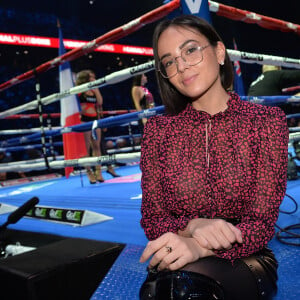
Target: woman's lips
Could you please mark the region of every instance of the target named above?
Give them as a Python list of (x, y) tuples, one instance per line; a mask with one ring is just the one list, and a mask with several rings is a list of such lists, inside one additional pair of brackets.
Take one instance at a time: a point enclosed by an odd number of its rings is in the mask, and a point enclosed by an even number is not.
[(184, 78), (183, 79), (182, 81), (184, 85), (188, 85), (192, 83), (195, 79), (197, 76), (198, 75), (191, 75), (193, 76), (189, 76)]

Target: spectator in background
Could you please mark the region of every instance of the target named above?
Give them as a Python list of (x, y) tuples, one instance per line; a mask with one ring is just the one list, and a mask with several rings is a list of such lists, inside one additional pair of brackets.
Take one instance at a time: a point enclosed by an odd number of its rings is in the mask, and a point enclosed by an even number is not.
[[(155, 104), (152, 93), (144, 86), (147, 84), (147, 76), (144, 74), (134, 76), (131, 90), (131, 94), (135, 108), (138, 112), (139, 111), (146, 109), (152, 108), (156, 105)], [(141, 133), (143, 132), (143, 127), (148, 119), (144, 118), (143, 118), (139, 125)]]
[(248, 92), (248, 96), (277, 96), (283, 94), (282, 89), (295, 85), (300, 84), (300, 70), (282, 70), (280, 66), (266, 65), (262, 65), (262, 74), (254, 81), (250, 85)]
[[(81, 122), (89, 122), (100, 119), (101, 110), (102, 112), (103, 99), (99, 89), (95, 88), (82, 93), (78, 95), (80, 101), (81, 109)], [(97, 139), (95, 140), (93, 139), (91, 130), (84, 132), (84, 135), (87, 151), (89, 154), (91, 149), (91, 155), (97, 157), (101, 156), (101, 150), (100, 146), (101, 138), (101, 129), (97, 127), (96, 131)], [(77, 74), (76, 79), (76, 85), (80, 85), (88, 82), (96, 80), (95, 73), (91, 70), (82, 70)], [(96, 169), (95, 174), (90, 166), (86, 168), (88, 177), (91, 184), (98, 182), (104, 182), (101, 170), (101, 165), (96, 165)]]
[[(282, 70), (280, 66), (266, 65), (262, 65), (262, 74), (254, 81), (250, 85), (248, 92), (248, 96), (277, 96), (284, 95), (282, 89), (286, 88), (300, 84), (300, 70)], [(287, 103), (277, 105), (284, 111), (286, 115), (292, 114), (299, 113), (300, 111), (299, 103)], [(288, 118), (288, 126), (290, 127), (299, 126), (298, 121), (294, 118)], [(300, 95), (298, 92), (297, 96)]]
[(114, 149), (115, 147), (115, 142), (112, 140), (107, 140), (105, 144), (106, 149)]
[(127, 146), (127, 142), (125, 138), (118, 138), (116, 141), (116, 146), (118, 149), (123, 148)]

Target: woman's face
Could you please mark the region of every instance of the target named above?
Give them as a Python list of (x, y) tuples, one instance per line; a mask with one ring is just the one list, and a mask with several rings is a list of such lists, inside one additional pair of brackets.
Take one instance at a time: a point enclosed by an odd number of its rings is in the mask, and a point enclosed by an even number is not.
[(158, 53), (159, 59), (165, 58), (169, 59), (176, 58), (178, 73), (169, 79), (170, 83), (182, 94), (192, 99), (196, 100), (205, 94), (209, 90), (217, 88), (222, 88), (219, 73), (219, 64), (224, 62), (225, 56), (225, 46), (219, 41), (216, 47), (209, 46), (202, 50), (203, 58), (201, 62), (192, 66), (188, 65), (181, 57), (182, 52), (188, 53), (190, 45), (198, 45), (202, 47), (210, 44), (209, 43), (206, 37), (192, 28), (187, 28), (176, 26), (169, 26), (160, 36), (158, 42)]
[(95, 81), (96, 79), (96, 77), (94, 73), (90, 72), (89, 75), (89, 81)]
[(147, 82), (147, 76), (144, 74), (142, 74), (141, 81), (141, 85), (144, 86)]

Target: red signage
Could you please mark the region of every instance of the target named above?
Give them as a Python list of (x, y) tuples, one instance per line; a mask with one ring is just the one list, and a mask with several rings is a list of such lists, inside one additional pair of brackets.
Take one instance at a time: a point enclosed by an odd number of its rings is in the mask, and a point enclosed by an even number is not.
[[(0, 33), (0, 44), (5, 44), (27, 46), (45, 47), (52, 48), (59, 48), (59, 39), (57, 38), (44, 37), (24, 35), (5, 33)], [(116, 53), (127, 54), (140, 55), (149, 56), (153, 56), (153, 49), (149, 47), (143, 47), (126, 45), (116, 44), (104, 44), (95, 49), (95, 51)], [(64, 39), (64, 44), (66, 49), (71, 49), (80, 47), (87, 43), (87, 41), (74, 40), (70, 40)]]

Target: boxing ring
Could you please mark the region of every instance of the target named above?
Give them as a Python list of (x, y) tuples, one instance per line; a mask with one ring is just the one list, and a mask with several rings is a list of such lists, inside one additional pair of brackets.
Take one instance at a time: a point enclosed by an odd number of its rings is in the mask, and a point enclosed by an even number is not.
[[(48, 127), (13, 130), (2, 130), (0, 134), (9, 137), (0, 142), (0, 151), (18, 151), (34, 148), (43, 149), (44, 158), (0, 164), (0, 172), (13, 172), (37, 170), (49, 170), (50, 174), (0, 184), (0, 224), (5, 222), (8, 215), (31, 197), (39, 196), (39, 211), (70, 211), (75, 215), (81, 212), (84, 217), (75, 224), (49, 216), (43, 220), (37, 215), (28, 215), (9, 228), (49, 234), (57, 234), (70, 237), (81, 238), (125, 244), (125, 247), (91, 297), (95, 300), (104, 299), (138, 299), (139, 288), (146, 276), (146, 264), (139, 264), (139, 258), (147, 241), (139, 224), (140, 216), (141, 191), (140, 184), (141, 173), (139, 167), (140, 147), (132, 144), (125, 149), (109, 150), (107, 155), (67, 160), (61, 155), (56, 155), (53, 148), (62, 146), (61, 142), (53, 142), (52, 139), (71, 132), (84, 132), (91, 129), (93, 133), (98, 128), (108, 128), (120, 126), (130, 126), (139, 120), (164, 113), (164, 106), (158, 106), (154, 108), (141, 111), (124, 111), (106, 112), (110, 117), (95, 121), (67, 127)], [(298, 226), (290, 233), (289, 225), (300, 223), (300, 213), (298, 209), (300, 185), (300, 179), (288, 181), (287, 195), (282, 203), (276, 229), (278, 236), (273, 238), (270, 245), (279, 262), (279, 275), (277, 300), (288, 299), (300, 299), (299, 284), (300, 280), (299, 241)], [(180, 1), (174, 0), (142, 16), (91, 41), (82, 47), (75, 49), (36, 68), (0, 84), (0, 92), (58, 66), (64, 62), (73, 60), (92, 51), (98, 46), (108, 42), (112, 42), (133, 32), (145, 25), (161, 19), (180, 6)], [(154, 61), (111, 73), (94, 81), (40, 98), (35, 99), (23, 105), (0, 112), (0, 119), (35, 118), (48, 118), (49, 115), (39, 114), (21, 114), (36, 109), (40, 106), (49, 105), (63, 98), (97, 88), (102, 89), (109, 85), (115, 85), (136, 75), (149, 72), (154, 69)], [(259, 25), (269, 29), (300, 33), (300, 26), (283, 21), (209, 1), (210, 11), (221, 16)], [(300, 68), (300, 59), (290, 58), (238, 51), (229, 49), (228, 53), (232, 61), (241, 61), (247, 63), (270, 64), (292, 68)], [(117, 162), (124, 164), (116, 168), (121, 177), (112, 178), (104, 172), (105, 183), (90, 185), (86, 176), (82, 176), (82, 169), (87, 166), (111, 163), (116, 165)], [(300, 103), (300, 97), (292, 96), (270, 97), (242, 97), (243, 100), (266, 105), (295, 104)], [(292, 143), (300, 140), (300, 128), (296, 127), (290, 130), (290, 154), (295, 155)], [(68, 166), (80, 169), (67, 179), (55, 170), (62, 170)], [(121, 136), (131, 140), (135, 137), (130, 131), (128, 136)], [(295, 117), (300, 118), (300, 114), (287, 116), (287, 118)], [(57, 113), (49, 117), (56, 118), (61, 114)], [(22, 135), (17, 137), (9, 136)]]

